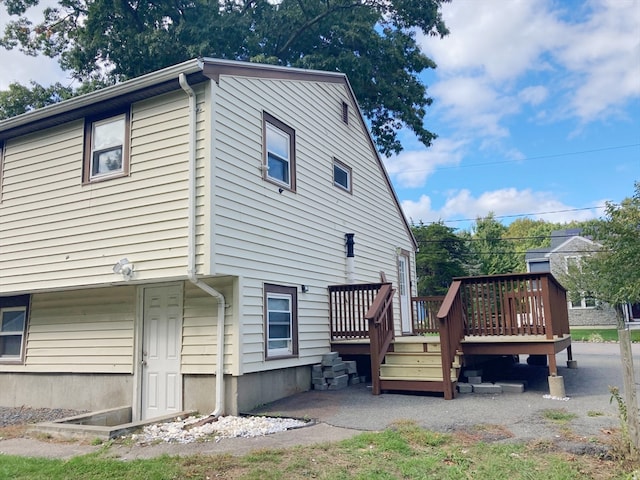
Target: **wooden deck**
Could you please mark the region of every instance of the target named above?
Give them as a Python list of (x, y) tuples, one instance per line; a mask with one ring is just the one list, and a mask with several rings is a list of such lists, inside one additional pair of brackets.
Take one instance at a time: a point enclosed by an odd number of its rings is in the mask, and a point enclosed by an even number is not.
[[(452, 374), (460, 363), (460, 355), (547, 355), (550, 375), (557, 375), (556, 354), (566, 349), (571, 360), (571, 344), (565, 291), (550, 273), (540, 273), (456, 278), (445, 297), (417, 297), (412, 299), (414, 335), (396, 337), (393, 328), (393, 290), (390, 284), (345, 285), (329, 287), (331, 302), (331, 347), (342, 355), (371, 355), (373, 394), (379, 393), (383, 389), (444, 392), (445, 398), (454, 398), (456, 379)], [(436, 344), (441, 358), (441, 377), (436, 381), (433, 377), (415, 378), (401, 374), (399, 368), (386, 369), (387, 355), (407, 348), (434, 349)], [(384, 376), (385, 370), (394, 372), (396, 379), (402, 378), (404, 382), (390, 382)], [(407, 363), (407, 371), (420, 371)], [(423, 347), (405, 347), (412, 344), (426, 345)]]

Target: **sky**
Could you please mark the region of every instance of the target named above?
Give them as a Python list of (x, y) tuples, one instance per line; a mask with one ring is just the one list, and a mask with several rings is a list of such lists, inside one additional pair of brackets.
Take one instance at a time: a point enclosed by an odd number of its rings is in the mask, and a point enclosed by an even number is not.
[[(454, 229), (470, 229), (475, 219), (492, 213), (505, 225), (522, 216), (553, 222), (565, 222), (602, 217), (605, 201), (616, 203), (633, 194), (634, 181), (640, 181), (640, 0), (455, 0), (443, 6), (443, 17), (451, 33), (443, 39), (417, 35), (419, 46), (439, 66), (421, 75), (434, 102), (425, 115), (425, 126), (439, 136), (429, 149), (421, 145), (410, 131), (400, 132), (405, 151), (384, 161), (405, 214), (411, 223), (442, 221)], [(70, 83), (53, 59), (27, 57), (17, 51), (0, 50), (0, 89), (6, 89), (10, 82)], [(0, 24), (7, 20), (6, 13), (0, 5)]]

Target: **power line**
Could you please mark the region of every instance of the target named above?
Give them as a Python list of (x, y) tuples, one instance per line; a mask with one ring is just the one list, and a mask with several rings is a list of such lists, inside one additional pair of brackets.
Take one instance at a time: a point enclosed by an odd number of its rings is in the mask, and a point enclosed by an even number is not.
[(467, 164), (463, 164), (455, 166), (445, 166), (437, 167), (431, 170), (427, 168), (423, 169), (407, 170), (403, 171), (410, 173), (417, 172), (421, 172), (429, 170), (435, 171), (474, 167), (479, 167), (504, 164), (522, 162), (533, 160), (537, 160), (581, 155), (591, 153), (637, 147), (640, 146), (640, 142), (632, 144), (604, 147), (603, 148), (553, 154), (535, 156), (518, 159), (507, 160), (479, 163)]
[[(544, 215), (558, 213), (563, 213), (577, 211), (592, 210), (603, 209), (607, 206), (595, 206), (593, 207), (588, 207), (568, 209), (557, 210), (553, 211), (539, 212), (525, 213), (506, 215), (495, 215), (491, 218), (510, 218), (530, 216), (537, 215)], [(479, 218), (486, 218), (484, 217), (477, 217), (473, 218), (450, 220), (440, 220), (436, 221), (426, 222), (427, 224), (444, 223), (467, 222), (471, 221), (475, 221)]]

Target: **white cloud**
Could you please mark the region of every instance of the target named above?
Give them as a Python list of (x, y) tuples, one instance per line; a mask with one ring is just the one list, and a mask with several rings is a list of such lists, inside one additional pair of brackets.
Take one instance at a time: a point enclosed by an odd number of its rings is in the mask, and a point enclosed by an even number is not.
[(527, 87), (522, 90), (518, 93), (519, 98), (525, 103), (532, 105), (538, 105), (543, 102), (547, 98), (549, 93), (547, 88), (538, 84), (537, 86), (533, 86)]
[(572, 26), (561, 49), (556, 54), (559, 60), (572, 75), (570, 85), (572, 89), (568, 91), (569, 105), (566, 113), (587, 122), (618, 113), (618, 108), (630, 99), (640, 97), (640, 5), (637, 0), (602, 0), (594, 3), (593, 15), (584, 23)]
[(431, 147), (427, 149), (408, 151), (403, 151), (399, 155), (384, 159), (386, 169), (393, 179), (395, 184), (401, 188), (414, 188), (424, 186), (429, 176), (438, 168), (445, 166), (453, 166), (458, 165), (461, 161), (464, 153), (463, 148), (466, 142), (463, 140), (456, 141), (438, 138), (433, 143)]
[(536, 107), (531, 119), (548, 122), (569, 118), (585, 123), (619, 114), (629, 101), (640, 97), (640, 5), (638, 0), (589, 0), (574, 6), (548, 0), (458, 0), (443, 5), (443, 17), (451, 33), (443, 39), (421, 36), (419, 41), (424, 52), (439, 64), (429, 93), (434, 97), (434, 110), (455, 128), (482, 137), (506, 138), (510, 135), (507, 120), (526, 106)]
[(565, 204), (549, 192), (537, 192), (530, 189), (519, 190), (514, 187), (485, 192), (474, 197), (470, 191), (466, 189), (450, 191), (441, 209), (433, 210), (431, 198), (424, 194), (416, 201), (406, 200), (401, 203), (405, 215), (415, 223), (422, 221), (426, 223), (441, 220), (468, 220), (472, 221), (479, 217), (484, 217), (493, 212), (496, 217), (505, 217), (504, 223), (509, 223), (510, 216), (519, 216), (526, 214), (535, 219), (542, 219), (549, 222), (558, 222), (562, 223), (574, 220), (581, 221), (596, 218), (602, 214), (602, 210), (594, 207), (604, 205), (604, 201), (593, 203), (591, 209), (579, 209)]

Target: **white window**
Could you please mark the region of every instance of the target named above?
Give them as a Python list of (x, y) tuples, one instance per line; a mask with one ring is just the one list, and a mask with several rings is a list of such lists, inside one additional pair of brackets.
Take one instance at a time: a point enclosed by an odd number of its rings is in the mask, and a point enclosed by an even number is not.
[(297, 291), (295, 287), (287, 287), (265, 284), (264, 288), (265, 302), (266, 355), (267, 358), (289, 356), (297, 355)]
[(334, 185), (340, 188), (345, 190), (350, 193), (352, 192), (352, 169), (343, 163), (334, 158), (333, 167), (333, 177)]
[(295, 191), (295, 131), (264, 111), (263, 115), (264, 123), (264, 147), (265, 179), (289, 190)]
[(129, 127), (128, 112), (106, 118), (87, 120), (85, 128), (85, 164), (84, 183), (98, 181), (114, 177), (128, 175), (129, 171), (129, 156), (128, 152), (129, 138), (128, 133)]
[(11, 360), (21, 360), (22, 356), (23, 342), (24, 334), (26, 323), (26, 307), (7, 307), (0, 309), (0, 361)]

